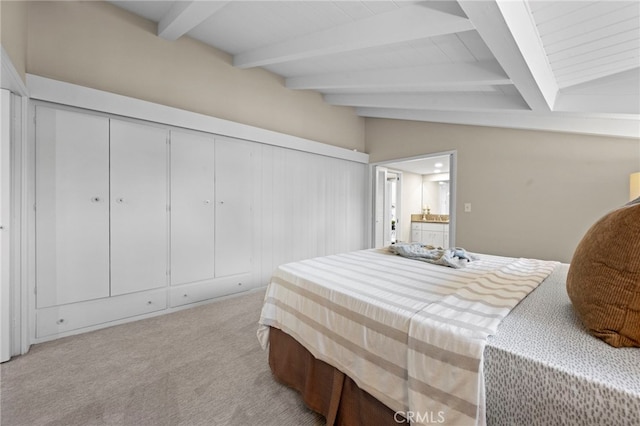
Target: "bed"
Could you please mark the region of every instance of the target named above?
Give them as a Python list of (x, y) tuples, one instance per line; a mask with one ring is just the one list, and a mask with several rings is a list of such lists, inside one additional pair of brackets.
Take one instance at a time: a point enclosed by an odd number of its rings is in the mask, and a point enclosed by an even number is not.
[[(484, 255), (464, 268), (454, 269), (400, 257), (383, 250), (365, 250), (281, 265), (274, 274), (266, 294), (258, 331), (260, 343), (269, 350), (269, 363), (276, 379), (298, 390), (309, 407), (324, 415), (328, 424), (397, 424), (404, 421), (415, 424), (583, 424), (640, 424), (640, 351), (634, 348), (616, 349), (587, 334), (575, 316), (565, 291), (567, 264)], [(475, 288), (480, 296), (499, 303), (497, 310), (477, 311), (485, 309), (467, 297), (458, 297), (470, 288)], [(436, 308), (446, 307), (452, 314), (446, 322)], [(506, 282), (519, 282), (516, 287), (503, 290)]]

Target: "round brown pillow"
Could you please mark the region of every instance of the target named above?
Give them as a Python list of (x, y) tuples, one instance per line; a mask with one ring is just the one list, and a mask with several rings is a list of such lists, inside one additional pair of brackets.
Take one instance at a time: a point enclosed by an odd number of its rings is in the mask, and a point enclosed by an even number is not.
[(614, 347), (640, 347), (640, 204), (631, 204), (609, 213), (593, 225), (587, 232), (577, 247), (570, 265), (567, 278), (567, 291), (577, 315), (592, 335), (597, 337)]

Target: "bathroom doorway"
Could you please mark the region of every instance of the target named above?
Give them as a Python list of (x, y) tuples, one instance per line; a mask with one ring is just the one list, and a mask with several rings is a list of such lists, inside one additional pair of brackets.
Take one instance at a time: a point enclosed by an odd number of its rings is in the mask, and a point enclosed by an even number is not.
[(394, 243), (402, 238), (399, 221), (401, 214), (402, 207), (401, 203), (402, 193), (402, 172), (390, 169), (383, 166), (375, 166), (374, 171), (376, 177), (375, 184), (375, 213), (374, 222), (375, 232), (374, 240), (376, 248), (385, 247)]
[(447, 151), (373, 164), (371, 169), (374, 179), (373, 202), (373, 241), (376, 248), (385, 247), (392, 243), (392, 231), (395, 231), (395, 242), (410, 242), (415, 239), (412, 235), (412, 221), (434, 220), (447, 225), (447, 237), (442, 246), (455, 247), (455, 235), (456, 151)]

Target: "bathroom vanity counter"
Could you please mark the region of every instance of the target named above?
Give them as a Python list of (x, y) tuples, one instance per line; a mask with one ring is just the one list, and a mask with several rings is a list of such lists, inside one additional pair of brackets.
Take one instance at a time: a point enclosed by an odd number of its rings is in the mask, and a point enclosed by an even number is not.
[(412, 220), (411, 227), (411, 242), (418, 242), (422, 244), (429, 245), (436, 247), (449, 248), (449, 223), (440, 221), (416, 221)]

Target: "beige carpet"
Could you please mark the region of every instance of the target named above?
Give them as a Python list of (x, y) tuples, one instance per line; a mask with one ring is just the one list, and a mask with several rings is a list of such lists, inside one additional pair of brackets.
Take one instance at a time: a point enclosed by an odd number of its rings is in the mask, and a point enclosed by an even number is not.
[(322, 425), (325, 419), (306, 408), (296, 392), (275, 382), (268, 367), (267, 354), (260, 349), (256, 336), (257, 323), (264, 291), (257, 291), (171, 314), (35, 345), (28, 354), (15, 358), (1, 365), (1, 401), (0, 422), (1, 426), (24, 425), (268, 425)]

